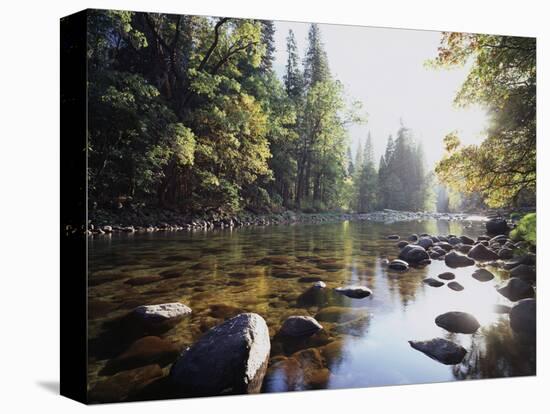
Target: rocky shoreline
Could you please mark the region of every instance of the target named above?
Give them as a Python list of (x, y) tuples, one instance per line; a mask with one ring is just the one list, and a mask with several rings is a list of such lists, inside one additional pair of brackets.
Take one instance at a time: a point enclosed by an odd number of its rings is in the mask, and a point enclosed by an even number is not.
[[(205, 217), (182, 215), (169, 211), (146, 211), (127, 213), (96, 211), (91, 213), (88, 227), (85, 231), (87, 235), (99, 235), (117, 233), (149, 233), (163, 231), (181, 231), (208, 230), (255, 226), (287, 225), (298, 224), (315, 224), (348, 221), (365, 221), (382, 222), (388, 224), (399, 222), (422, 220), (470, 221), (472, 214), (462, 213), (413, 212), (386, 209), (368, 213), (305, 213), (289, 211), (275, 214), (252, 214), (248, 213), (223, 217), (212, 215)], [(482, 219), (488, 212), (476, 214), (477, 219)]]

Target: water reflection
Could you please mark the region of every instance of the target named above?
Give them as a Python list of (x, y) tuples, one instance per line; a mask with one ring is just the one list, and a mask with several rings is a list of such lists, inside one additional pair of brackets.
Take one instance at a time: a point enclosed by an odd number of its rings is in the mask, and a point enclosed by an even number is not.
[[(474, 237), (482, 233), (481, 224), (473, 222), (465, 227), (462, 223), (441, 220), (390, 224), (350, 222), (332, 224), (248, 228), (208, 232), (136, 234), (90, 239), (89, 335), (90, 339), (89, 372), (91, 388), (109, 379), (102, 369), (131, 339), (118, 337), (111, 324), (136, 306), (144, 304), (180, 301), (194, 309), (192, 316), (160, 337), (179, 347), (193, 344), (207, 329), (242, 311), (257, 312), (267, 320), (272, 340), (272, 352), (269, 371), (264, 384), (264, 392), (321, 388), (359, 387), (534, 374), (535, 352), (517, 342), (511, 333), (507, 316), (495, 312), (494, 304), (510, 305), (509, 301), (495, 291), (495, 285), (507, 275), (494, 269), (495, 281), (480, 282), (470, 276), (477, 267), (448, 269), (443, 261), (433, 261), (431, 265), (404, 273), (394, 272), (383, 265), (382, 258), (394, 259), (399, 254), (394, 241), (385, 240), (386, 235), (396, 233), (406, 237), (411, 233), (462, 234)], [(454, 367), (443, 365), (410, 347), (407, 341), (429, 339), (435, 337), (447, 338), (463, 345), (469, 351), (463, 363)], [(435, 316), (452, 310), (469, 312), (479, 320), (483, 328), (474, 335), (450, 334), (434, 324)], [(314, 315), (325, 329), (310, 338), (298, 339), (281, 338), (276, 334), (285, 318), (292, 315)], [(458, 292), (445, 286), (434, 288), (421, 282), (425, 278), (451, 270), (465, 290)], [(374, 295), (363, 299), (351, 299), (333, 292), (333, 288), (350, 284), (367, 285)], [(307, 294), (313, 281), (324, 280), (328, 289)]]

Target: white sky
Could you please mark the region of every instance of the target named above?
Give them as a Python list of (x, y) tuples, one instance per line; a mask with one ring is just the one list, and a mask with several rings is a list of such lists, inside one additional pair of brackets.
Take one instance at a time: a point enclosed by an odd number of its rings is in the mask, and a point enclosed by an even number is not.
[[(376, 159), (383, 153), (389, 133), (395, 137), (401, 118), (406, 126), (412, 129), (416, 140), (423, 143), (427, 166), (431, 169), (443, 154), (443, 136), (456, 129), (463, 143), (476, 143), (481, 141), (481, 135), (486, 125), (486, 114), (480, 107), (462, 109), (453, 107), (453, 98), (467, 75), (467, 67), (448, 70), (436, 70), (424, 67), (424, 61), (435, 57), (441, 36), (440, 32), (319, 24), (332, 75), (344, 84), (347, 96), (363, 102), (363, 108), (368, 114), (368, 122), (364, 125), (350, 127), (349, 132), (354, 153), (359, 139), (364, 143), (369, 130), (372, 134)], [(308, 23), (276, 22), (275, 42), (276, 48), (275, 69), (282, 78), (287, 57), (286, 40), (289, 28), (294, 31), (301, 57), (306, 53)]]

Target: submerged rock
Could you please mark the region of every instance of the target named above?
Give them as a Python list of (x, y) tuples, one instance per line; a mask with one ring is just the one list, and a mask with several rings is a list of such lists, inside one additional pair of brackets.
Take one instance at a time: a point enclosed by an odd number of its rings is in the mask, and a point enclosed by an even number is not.
[(455, 291), (460, 291), (464, 290), (464, 287), (459, 283), (455, 281), (450, 281), (447, 286), (451, 289)]
[(450, 267), (454, 268), (471, 266), (475, 264), (474, 260), (462, 254), (458, 253), (453, 250), (445, 255), (445, 264)]
[(402, 260), (396, 259), (390, 262), (388, 266), (390, 269), (400, 271), (405, 271), (409, 269), (409, 267), (408, 263)]
[(417, 245), (409, 245), (404, 247), (401, 251), (399, 255), (399, 259), (403, 260), (410, 264), (417, 264), (425, 260), (429, 260), (429, 256), (425, 249), (421, 246)]
[(366, 287), (362, 286), (348, 286), (344, 287), (340, 287), (333, 289), (337, 292), (351, 298), (360, 299), (370, 296), (372, 293), (372, 291)]
[(488, 248), (482, 244), (477, 244), (472, 247), (468, 254), (468, 257), (480, 261), (486, 261), (497, 260), (499, 259), (499, 255)]
[(434, 339), (422, 341), (408, 341), (411, 347), (425, 354), (431, 358), (446, 365), (454, 365), (460, 363), (464, 358), (467, 352), (465, 348), (448, 340), (441, 338), (434, 338)]
[(507, 298), (512, 301), (516, 301), (534, 296), (534, 290), (532, 286), (526, 282), (518, 278), (513, 277), (509, 279), (503, 286), (497, 289), (498, 292)]
[(260, 392), (263, 379), (267, 368), (270, 351), (269, 331), (265, 321), (260, 315), (253, 313), (243, 313), (210, 330), (204, 335), (176, 361), (171, 370), (170, 374), (172, 381), (181, 393), (185, 395), (202, 396), (210, 396), (224, 394), (233, 394), (256, 393)]
[(147, 336), (137, 340), (133, 343), (121, 354), (115, 358), (108, 361), (101, 374), (111, 375), (119, 371), (131, 369), (152, 364), (156, 364), (164, 366), (174, 361), (177, 357), (179, 353), (179, 349), (173, 344), (156, 336)]
[(399, 241), (396, 245), (398, 248), (402, 248), (408, 245), (409, 243), (407, 241), (401, 240), (403, 241)]
[(465, 312), (455, 311), (451, 311), (438, 316), (435, 320), (436, 325), (447, 330), (447, 331), (455, 333), (461, 333), (470, 334), (474, 333), (479, 329), (480, 325), (476, 318), (472, 315)]
[(490, 280), (494, 279), (494, 275), (489, 271), (485, 269), (481, 268), (475, 271), (472, 275), (472, 277), (479, 281), (484, 282), (490, 281)]
[(431, 278), (427, 278), (423, 280), (423, 283), (433, 287), (440, 287), (444, 285), (444, 283), (438, 280)]
[(316, 282), (316, 283), (301, 294), (300, 294), (296, 300), (298, 306), (306, 307), (315, 306), (323, 306), (328, 302), (329, 296), (324, 282)]
[(443, 280), (451, 280), (455, 279), (455, 274), (451, 272), (445, 272), (440, 274), (439, 273), (438, 278), (439, 278)]
[(332, 330), (333, 333), (355, 336), (363, 336), (367, 329), (370, 323), (370, 315), (368, 316), (363, 316), (350, 321), (339, 324), (335, 326)]
[(523, 336), (531, 337), (534, 339), (536, 336), (536, 300), (530, 298), (521, 300), (514, 306), (512, 308), (510, 312), (510, 326), (514, 332)]
[(93, 403), (108, 403), (124, 401), (136, 394), (152, 382), (162, 377), (163, 372), (159, 365), (155, 364), (120, 372), (97, 384), (88, 392), (88, 402)]
[(399, 240), (400, 238), (400, 236), (398, 235), (393, 234), (395, 235), (388, 235), (386, 238), (389, 240)]
[(344, 307), (330, 306), (322, 309), (315, 315), (315, 319), (322, 322), (341, 323), (347, 322), (369, 314), (366, 308), (350, 308)]
[(284, 322), (279, 332), (281, 335), (297, 337), (302, 336), (310, 336), (314, 334), (323, 328), (314, 318), (307, 316), (289, 316)]
[(317, 282), (322, 281), (322, 278), (318, 276), (303, 276), (305, 277), (300, 277), (297, 281), (301, 283), (306, 283)]

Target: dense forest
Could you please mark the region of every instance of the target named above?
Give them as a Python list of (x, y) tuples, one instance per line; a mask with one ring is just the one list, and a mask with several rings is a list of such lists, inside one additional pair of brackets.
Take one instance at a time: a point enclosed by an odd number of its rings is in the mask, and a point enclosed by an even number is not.
[(460, 104), (481, 102), (493, 110), (488, 138), (479, 146), (462, 146), (456, 132), (444, 137), (447, 153), (434, 172), (426, 171), (422, 148), (403, 122), (394, 137), (388, 137), (385, 153), (375, 161), (373, 139), (370, 132), (353, 152), (346, 129), (350, 124), (367, 122), (359, 102), (348, 102), (342, 85), (331, 73), (320, 29), (315, 23), (309, 26), (306, 51), (299, 50), (293, 31), (289, 31), (286, 44), (287, 60), (282, 80), (273, 69), (275, 27), (272, 21), (112, 11), (90, 11), (88, 24), (89, 188), (92, 209), (150, 208), (166, 209), (189, 214), (234, 214), (241, 211), (259, 213), (289, 210), (308, 212), (337, 211), (366, 212), (381, 209), (445, 211), (533, 202), (535, 187), (535, 89), (534, 40), (495, 36), (444, 34), (437, 58), (432, 63), (437, 67), (457, 65), (474, 56), (475, 64), (456, 100)]

